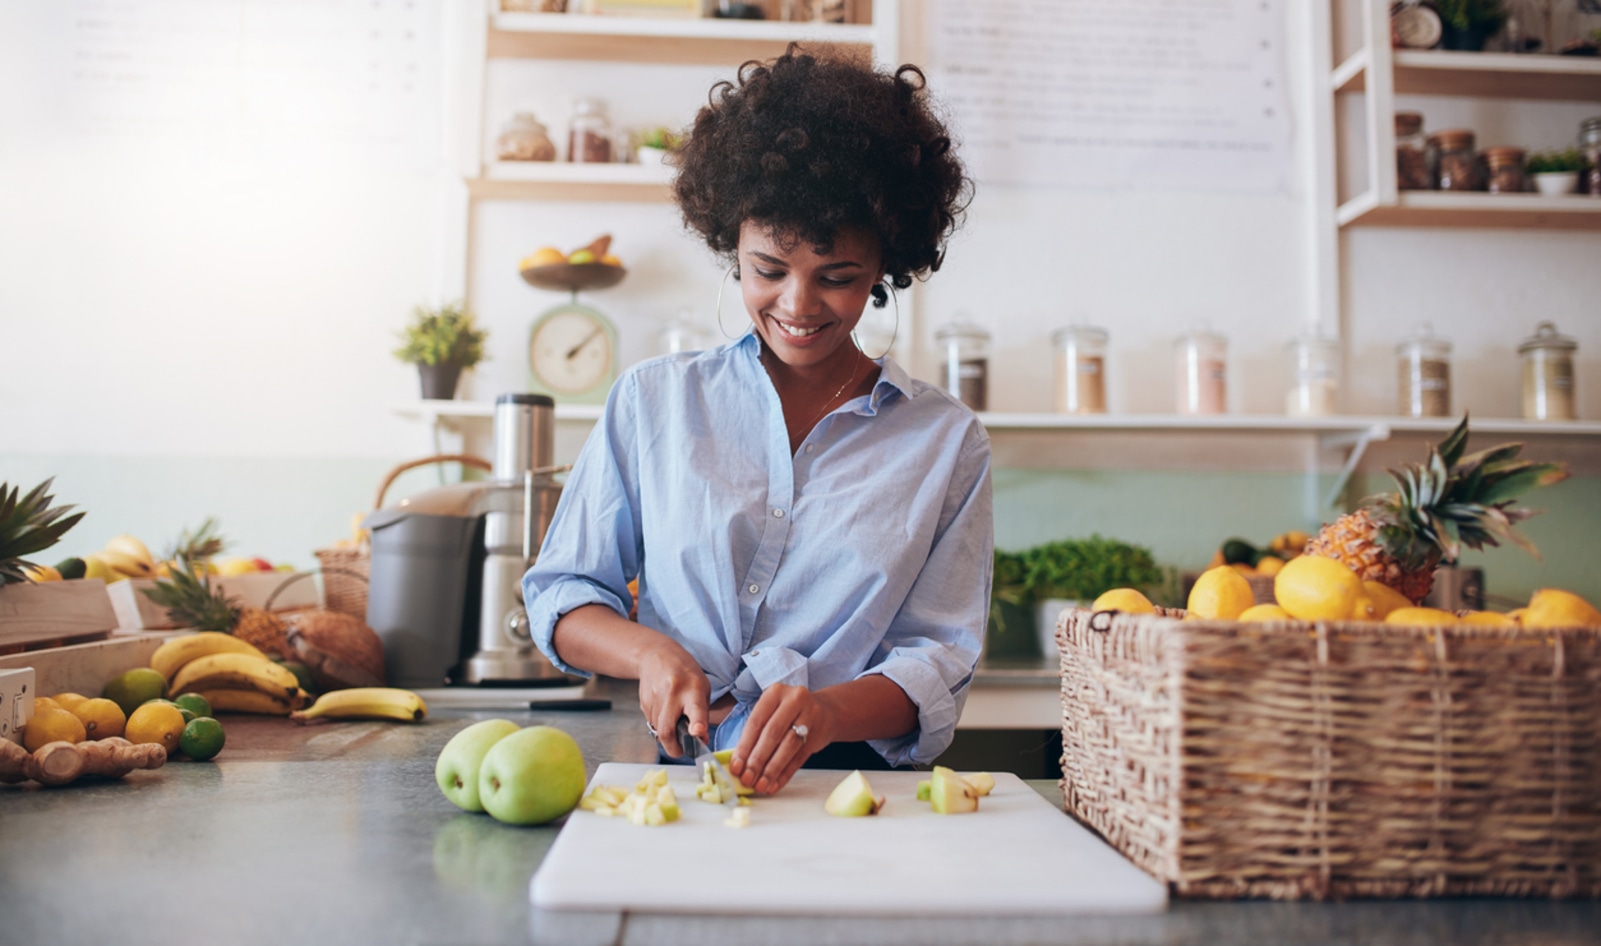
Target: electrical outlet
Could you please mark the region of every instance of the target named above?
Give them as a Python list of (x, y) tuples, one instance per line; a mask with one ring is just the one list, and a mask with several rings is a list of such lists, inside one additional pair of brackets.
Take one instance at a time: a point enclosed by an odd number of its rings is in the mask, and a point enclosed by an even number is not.
[(15, 742), (21, 743), (21, 731), (32, 718), (35, 693), (35, 672), (32, 667), (10, 670), (0, 668), (0, 737)]

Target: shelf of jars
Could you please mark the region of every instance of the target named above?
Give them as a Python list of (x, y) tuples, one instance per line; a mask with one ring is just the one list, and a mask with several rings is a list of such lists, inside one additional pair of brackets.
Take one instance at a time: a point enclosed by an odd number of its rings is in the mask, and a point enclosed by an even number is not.
[(482, 176), (466, 179), (470, 195), (479, 199), (502, 199), (591, 201), (596, 200), (661, 201), (670, 199), (671, 169), (665, 166), (633, 163), (578, 163), (562, 161), (498, 161), (486, 163)]
[(488, 58), (528, 58), (607, 61), (640, 63), (737, 65), (749, 59), (777, 56), (791, 41), (856, 49), (869, 58), (881, 39), (873, 24), (843, 24), (702, 18), (686, 19), (543, 13), (491, 13), (487, 43)]
[(1340, 205), (1336, 217), (1340, 226), (1386, 226), (1561, 229), (1576, 230), (1601, 230), (1601, 197), (1585, 195), (1549, 196), (1537, 194), (1493, 194), (1481, 192), (1399, 191), (1394, 204), (1383, 203), (1371, 189)]
[[(1383, 50), (1379, 54), (1390, 56), (1393, 92), (1406, 94), (1555, 101), (1601, 101), (1601, 59), (1570, 56), (1425, 50)], [(1335, 92), (1365, 92), (1370, 63), (1367, 47), (1349, 57), (1332, 71), (1331, 83)]]

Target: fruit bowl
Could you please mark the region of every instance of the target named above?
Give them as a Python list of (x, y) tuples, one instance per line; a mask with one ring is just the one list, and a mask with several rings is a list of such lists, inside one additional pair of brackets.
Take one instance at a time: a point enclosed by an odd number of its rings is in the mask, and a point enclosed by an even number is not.
[(541, 289), (572, 292), (608, 288), (617, 284), (625, 277), (627, 271), (621, 266), (598, 262), (584, 263), (561, 263), (537, 266), (521, 269), (520, 274), (527, 284)]

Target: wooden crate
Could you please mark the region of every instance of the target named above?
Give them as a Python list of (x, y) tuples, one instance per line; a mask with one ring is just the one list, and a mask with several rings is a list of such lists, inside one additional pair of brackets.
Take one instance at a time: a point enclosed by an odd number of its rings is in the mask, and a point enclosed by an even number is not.
[(1336, 899), (1365, 897), (1512, 896), (1550, 898), (1601, 898), (1601, 628), (1537, 630), (1461, 625), (1435, 629), (1369, 623), (1180, 621), (1181, 611), (1134, 615), (1078, 610), (1065, 613), (1056, 633), (1061, 651), (1065, 808), (1181, 896), (1208, 898)]
[[(209, 580), (214, 589), (218, 588), (241, 605), (261, 608), (271, 603), (273, 611), (285, 611), (318, 606), (319, 601), (315, 576), (304, 572), (261, 572), (229, 577), (211, 576)], [(144, 592), (157, 584), (157, 579), (128, 579), (109, 585), (108, 592), (116, 613), (118, 626), (127, 629), (162, 630), (179, 626), (167, 615), (167, 609), (151, 600)]]
[(9, 653), (46, 642), (81, 641), (105, 636), (117, 627), (117, 618), (103, 579), (80, 579), (71, 581), (0, 585), (0, 653)]

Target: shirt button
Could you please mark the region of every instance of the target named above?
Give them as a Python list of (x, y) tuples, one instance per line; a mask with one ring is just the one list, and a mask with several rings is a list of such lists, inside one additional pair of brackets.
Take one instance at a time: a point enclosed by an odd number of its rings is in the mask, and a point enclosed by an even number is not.
[(784, 511), (781, 509), (773, 509), (772, 515), (776, 518), (784, 518)]
[(748, 586), (748, 590), (750, 594), (755, 594), (759, 592), (759, 585), (753, 583)]
[(758, 657), (760, 654), (760, 650), (754, 650), (750, 652), (750, 657)]
[(811, 454), (815, 452), (815, 444), (809, 444), (805, 446), (805, 451), (807, 454)]

